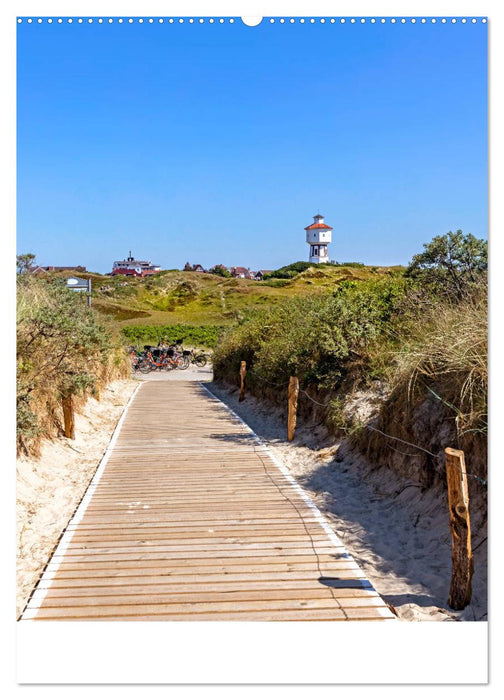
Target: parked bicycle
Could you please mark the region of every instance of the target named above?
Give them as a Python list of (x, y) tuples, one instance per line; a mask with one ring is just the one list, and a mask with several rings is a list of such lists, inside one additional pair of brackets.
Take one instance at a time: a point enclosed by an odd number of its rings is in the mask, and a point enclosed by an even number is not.
[(132, 371), (138, 371), (141, 363), (145, 358), (144, 354), (134, 347), (132, 345), (128, 350)]
[(145, 351), (141, 359), (137, 362), (136, 369), (142, 373), (146, 374), (152, 371), (162, 370), (170, 371), (174, 369), (179, 369), (183, 370), (188, 368), (190, 363), (187, 351), (180, 353), (172, 348), (157, 348), (146, 346)]
[(191, 350), (190, 353), (190, 362), (198, 367), (204, 367), (211, 359), (209, 355), (203, 352)]

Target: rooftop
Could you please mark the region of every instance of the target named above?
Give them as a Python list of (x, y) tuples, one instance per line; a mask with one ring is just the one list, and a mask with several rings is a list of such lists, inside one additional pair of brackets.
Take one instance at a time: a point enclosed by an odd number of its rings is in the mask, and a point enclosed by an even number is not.
[(322, 229), (333, 230), (333, 227), (326, 225), (328, 224), (322, 223), (315, 223), (311, 225), (306, 227), (305, 226), (305, 230)]

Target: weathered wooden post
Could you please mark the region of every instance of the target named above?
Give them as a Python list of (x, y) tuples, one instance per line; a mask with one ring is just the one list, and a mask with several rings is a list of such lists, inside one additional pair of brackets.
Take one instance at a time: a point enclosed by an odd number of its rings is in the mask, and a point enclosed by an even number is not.
[(294, 437), (297, 417), (297, 409), (299, 389), (299, 381), (297, 377), (291, 376), (289, 381), (288, 394), (288, 440), (292, 441)]
[(63, 396), (62, 401), (64, 424), (64, 434), (66, 438), (75, 439), (75, 427), (74, 410), (72, 394), (71, 395)]
[(471, 599), (472, 591), (471, 581), (474, 568), (471, 545), (471, 536), (469, 510), (469, 500), (466, 469), (463, 451), (450, 448), (445, 449), (448, 498), (452, 539), (452, 573), (448, 605), (455, 610), (462, 610), (468, 605)]
[(246, 367), (246, 363), (245, 361), (241, 361), (240, 368), (240, 391), (239, 400), (240, 402), (244, 400), (245, 388)]

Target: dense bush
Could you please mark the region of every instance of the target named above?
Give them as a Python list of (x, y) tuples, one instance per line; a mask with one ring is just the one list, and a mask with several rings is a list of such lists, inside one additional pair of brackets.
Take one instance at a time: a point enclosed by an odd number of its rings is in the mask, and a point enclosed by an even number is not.
[(149, 325), (127, 326), (123, 327), (121, 332), (125, 339), (131, 344), (149, 344), (156, 345), (164, 340), (172, 344), (181, 338), (186, 345), (193, 345), (207, 348), (211, 348), (215, 346), (219, 337), (223, 330), (223, 327), (214, 325), (196, 326), (185, 324), (175, 324), (173, 325)]
[(314, 383), (319, 388), (334, 388), (339, 385), (350, 364), (358, 361), (369, 364), (373, 347), (386, 333), (387, 325), (394, 311), (396, 299), (403, 296), (406, 283), (400, 279), (341, 284), (333, 294), (298, 296), (270, 310), (255, 313), (245, 322), (229, 331), (217, 346), (214, 361), (215, 376), (225, 378), (236, 375), (241, 360), (245, 360), (269, 381), (287, 381), (290, 375), (296, 374), (303, 383)]
[(424, 245), (424, 251), (414, 256), (406, 272), (407, 276), (417, 281), (432, 294), (443, 297), (459, 300), (470, 297), (479, 285), (486, 280), (487, 268), (487, 242), (481, 239), (477, 239), (471, 234), (464, 235), (460, 229), (456, 233), (450, 232), (441, 236), (437, 236), (429, 243)]
[(227, 278), (229, 278), (231, 275), (229, 271), (225, 266), (221, 264), (218, 264), (214, 266), (209, 270), (209, 273), (219, 276)]
[(356, 262), (350, 262), (340, 263), (336, 262), (320, 263), (313, 263), (305, 261), (300, 261), (284, 266), (265, 275), (264, 274), (264, 280), (281, 279), (289, 280), (310, 268), (318, 269), (316, 268), (324, 269), (338, 267), (344, 267), (363, 268), (366, 266), (362, 263)]
[(124, 360), (120, 354), (116, 355), (111, 335), (97, 320), (96, 314), (87, 306), (85, 296), (67, 289), (63, 280), (48, 278), (40, 279), (23, 270), (17, 280), (17, 441), (18, 451), (29, 452), (32, 448), (36, 449), (38, 437), (50, 435), (60, 425), (59, 402), (65, 397), (82, 395), (87, 391), (98, 391), (112, 373), (111, 363), (115, 362), (119, 368)]
[[(458, 233), (437, 238), (425, 247), (424, 253), (414, 257), (406, 275), (391, 275), (387, 280), (343, 280), (334, 292), (296, 297), (268, 311), (258, 311), (225, 334), (217, 346), (214, 358), (215, 379), (236, 383), (241, 359), (247, 362), (249, 391), (284, 405), (288, 377), (295, 374), (311, 396), (322, 396), (327, 409), (323, 418), (329, 427), (345, 430), (375, 460), (404, 459), (394, 442), (381, 433), (365, 431), (357, 410), (359, 391), (372, 398), (374, 425), (387, 434), (425, 447), (439, 456), (439, 470), (442, 475), (443, 449), (448, 445), (467, 450), (474, 469), (483, 477), (486, 469), (487, 393), (487, 322), (486, 243)], [(433, 466), (424, 459), (427, 472)], [(415, 464), (419, 467), (424, 463), (417, 458)]]

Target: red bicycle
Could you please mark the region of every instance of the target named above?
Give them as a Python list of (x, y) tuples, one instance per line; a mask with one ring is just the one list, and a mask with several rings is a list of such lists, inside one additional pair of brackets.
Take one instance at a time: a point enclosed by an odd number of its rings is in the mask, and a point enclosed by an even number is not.
[(149, 373), (150, 371), (161, 370), (170, 371), (174, 369), (188, 369), (190, 362), (188, 356), (183, 353), (181, 354), (171, 349), (163, 351), (159, 351), (154, 354), (151, 350), (147, 351), (145, 361), (140, 364), (139, 369), (142, 373)]

